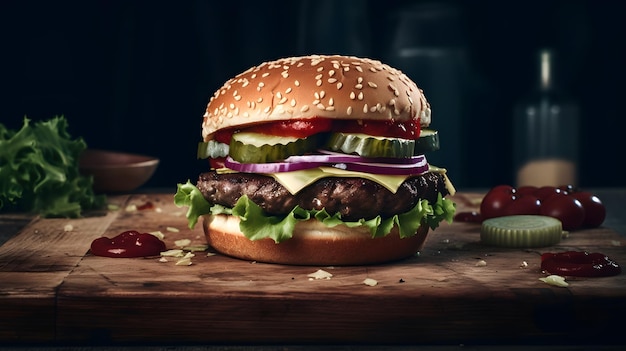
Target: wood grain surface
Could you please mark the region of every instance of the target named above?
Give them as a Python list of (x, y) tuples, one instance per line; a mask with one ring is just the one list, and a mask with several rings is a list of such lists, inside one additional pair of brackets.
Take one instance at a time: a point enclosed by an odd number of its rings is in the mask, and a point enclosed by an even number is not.
[[(176, 248), (175, 240), (190, 239), (192, 245), (205, 244), (201, 227), (187, 228), (184, 210), (172, 205), (173, 194), (110, 196), (121, 209), (78, 219), (34, 219), (0, 249), (0, 342), (143, 343), (311, 343), (390, 344), (527, 343), (582, 343), (599, 344), (621, 342), (619, 327), (626, 309), (626, 275), (602, 278), (568, 278), (569, 288), (556, 287), (541, 282), (540, 253), (573, 250), (602, 252), (619, 262), (626, 262), (626, 252), (618, 234), (609, 227), (573, 232), (557, 246), (539, 249), (506, 249), (483, 246), (479, 239), (479, 225), (467, 223), (444, 224), (431, 233), (423, 251), (409, 259), (382, 265), (338, 267), (294, 266), (267, 264), (234, 259), (207, 251), (196, 252), (190, 266), (178, 266), (174, 257), (163, 263), (158, 258), (116, 259), (94, 256), (89, 253), (90, 241), (101, 236), (112, 237), (125, 230), (162, 231), (168, 248)], [(459, 211), (477, 209), (481, 194), (461, 193), (454, 197)], [(312, 279), (307, 276), (320, 268), (334, 275), (329, 279)], [(140, 205), (150, 201), (156, 208), (140, 211), (126, 211), (127, 205)], [(1, 228), (5, 230), (11, 221), (3, 215)], [(362, 282), (368, 277), (378, 284), (370, 287)]]

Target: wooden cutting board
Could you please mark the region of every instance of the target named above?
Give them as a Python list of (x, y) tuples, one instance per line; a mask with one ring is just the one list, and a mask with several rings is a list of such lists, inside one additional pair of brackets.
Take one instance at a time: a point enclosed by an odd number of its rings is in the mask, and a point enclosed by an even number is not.
[[(626, 265), (626, 254), (620, 236), (608, 227), (574, 232), (557, 246), (533, 250), (496, 248), (480, 245), (479, 225), (467, 223), (444, 224), (430, 235), (423, 252), (406, 260), (382, 265), (347, 267), (287, 266), (244, 261), (206, 252), (196, 252), (190, 266), (176, 266), (174, 257), (163, 263), (157, 258), (117, 259), (93, 256), (88, 252), (91, 241), (101, 236), (112, 237), (125, 230), (162, 231), (168, 248), (175, 248), (175, 240), (190, 239), (192, 245), (205, 244), (201, 226), (193, 230), (187, 228), (183, 210), (174, 206), (172, 194), (110, 196), (121, 209), (80, 219), (34, 219), (0, 249), (0, 344), (30, 342), (113, 343), (337, 343), (430, 344), (547, 342), (561, 344), (619, 342), (622, 318), (626, 313), (626, 274), (603, 278), (568, 278), (569, 288), (554, 287), (541, 281), (540, 253), (570, 250), (601, 252)], [(461, 193), (454, 197), (459, 212), (477, 209), (481, 194)], [(1, 215), (2, 231), (25, 218)], [(334, 275), (329, 279), (312, 279), (307, 276), (320, 268)], [(141, 205), (151, 201), (156, 208), (137, 211), (126, 211), (128, 205)], [(362, 282), (368, 277), (378, 284), (370, 287)]]

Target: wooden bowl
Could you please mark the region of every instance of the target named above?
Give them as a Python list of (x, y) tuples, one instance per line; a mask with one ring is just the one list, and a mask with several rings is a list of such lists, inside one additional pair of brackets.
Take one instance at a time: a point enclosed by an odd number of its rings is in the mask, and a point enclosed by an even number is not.
[(79, 161), (79, 169), (82, 174), (93, 176), (94, 182), (93, 186), (95, 192), (102, 193), (116, 193), (129, 192), (138, 188), (147, 182), (153, 175), (159, 163), (159, 159), (153, 157), (141, 155), (102, 150), (88, 149), (81, 154)]

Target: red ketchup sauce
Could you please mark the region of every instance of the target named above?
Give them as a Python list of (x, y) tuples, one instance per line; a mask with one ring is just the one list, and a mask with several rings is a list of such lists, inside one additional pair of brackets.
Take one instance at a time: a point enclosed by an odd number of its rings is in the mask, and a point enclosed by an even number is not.
[(123, 232), (113, 238), (103, 237), (96, 239), (92, 242), (90, 247), (92, 254), (99, 256), (127, 258), (138, 257), (155, 256), (166, 250), (166, 244), (155, 236), (147, 233), (142, 233), (133, 230)]
[(601, 277), (617, 275), (621, 273), (621, 267), (614, 261), (602, 253), (593, 253), (573, 251), (558, 253), (545, 253), (541, 255), (541, 269), (552, 274), (567, 276), (590, 277)]

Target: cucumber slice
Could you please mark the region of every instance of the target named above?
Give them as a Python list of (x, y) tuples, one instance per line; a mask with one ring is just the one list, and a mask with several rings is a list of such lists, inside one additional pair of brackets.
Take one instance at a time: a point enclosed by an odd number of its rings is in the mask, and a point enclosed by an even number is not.
[(300, 155), (314, 150), (318, 147), (317, 142), (317, 136), (313, 135), (306, 138), (288, 137), (249, 132), (242, 132), (233, 134), (230, 145), (229, 155), (235, 160), (242, 163), (263, 163), (279, 161), (293, 155)]
[(407, 139), (374, 136), (358, 133), (346, 133), (339, 132), (331, 134), (326, 147), (333, 151), (339, 151), (348, 154), (355, 153), (364, 157), (390, 157), (401, 158), (412, 157), (414, 154), (415, 141)]
[(229, 151), (229, 145), (227, 144), (218, 142), (214, 140), (211, 140), (207, 142), (199, 142), (197, 150), (197, 158), (200, 159), (213, 158), (224, 157), (228, 155)]
[(416, 140), (414, 154), (416, 155), (420, 155), (426, 152), (434, 151), (439, 150), (440, 146), (439, 137), (438, 131), (429, 129), (423, 129), (420, 133), (420, 137)]

